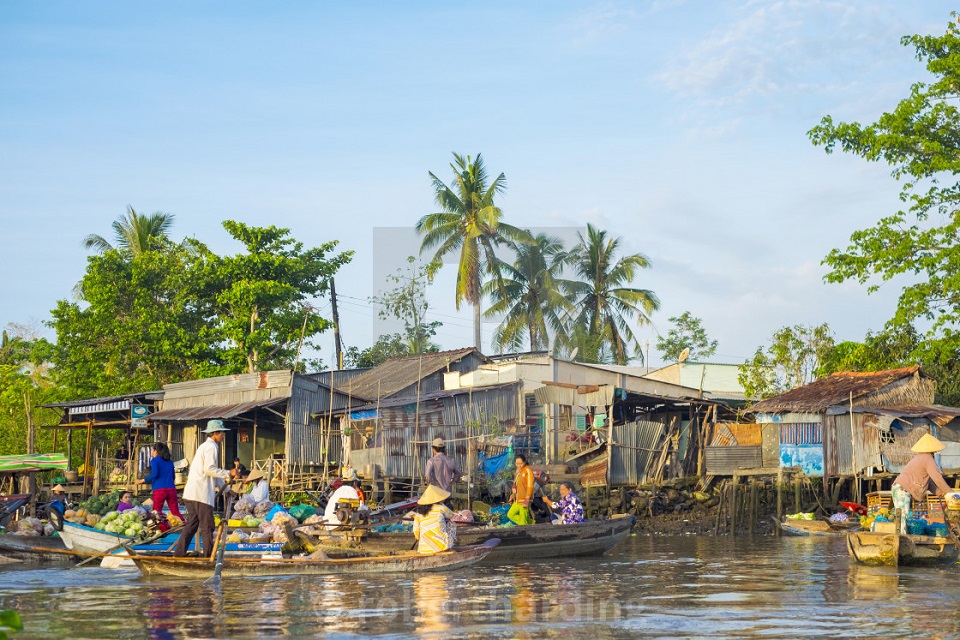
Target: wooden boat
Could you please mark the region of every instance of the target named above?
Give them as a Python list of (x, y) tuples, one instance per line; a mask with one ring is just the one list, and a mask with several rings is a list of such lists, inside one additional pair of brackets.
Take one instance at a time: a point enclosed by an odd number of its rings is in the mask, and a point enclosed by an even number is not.
[[(479, 545), (460, 547), (436, 554), (422, 554), (412, 551), (344, 558), (318, 558), (306, 556), (278, 558), (223, 557), (222, 577), (347, 574), (425, 571), (445, 571), (470, 566), (484, 559), (500, 543), (496, 538)], [(134, 555), (130, 557), (143, 575), (159, 575), (198, 579), (210, 578), (214, 571), (214, 558), (183, 558)]]
[(781, 521), (774, 519), (783, 534), (787, 536), (814, 537), (839, 537), (844, 536), (853, 531), (859, 530), (859, 524), (855, 521), (844, 523), (833, 523), (821, 520), (786, 519)]
[(960, 548), (955, 537), (948, 537), (867, 532), (854, 532), (847, 535), (847, 544), (850, 555), (856, 562), (867, 565), (912, 566), (930, 566), (955, 563), (960, 555)]
[[(635, 516), (628, 514), (616, 514), (609, 519), (599, 520), (589, 520), (579, 524), (555, 525), (550, 523), (502, 528), (494, 528), (466, 525), (458, 528), (457, 542), (467, 546), (481, 544), (495, 536), (501, 542), (485, 560), (491, 563), (520, 561), (562, 557), (597, 556), (611, 550), (628, 536), (635, 522)], [(359, 552), (382, 552), (410, 550), (416, 542), (412, 533), (391, 533), (335, 531), (322, 538), (313, 541), (321, 550), (339, 552), (353, 550)]]
[(0, 557), (15, 561), (27, 561), (47, 563), (52, 562), (74, 562), (77, 558), (65, 552), (66, 548), (62, 539), (58, 537), (46, 536), (21, 536), (9, 534), (0, 534)]
[(120, 546), (134, 543), (134, 538), (104, 531), (76, 523), (65, 521), (60, 536), (63, 540), (66, 549), (79, 553), (85, 553), (93, 555), (107, 553), (115, 550)]

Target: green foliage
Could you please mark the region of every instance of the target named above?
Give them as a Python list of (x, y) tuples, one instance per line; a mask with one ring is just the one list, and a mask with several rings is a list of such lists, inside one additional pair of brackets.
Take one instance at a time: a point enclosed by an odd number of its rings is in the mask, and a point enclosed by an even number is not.
[(53, 431), (37, 428), (46, 421), (55, 419), (50, 411), (34, 408), (38, 405), (59, 400), (47, 361), (51, 346), (47, 341), (36, 336), (30, 328), (18, 325), (10, 325), (10, 332), (4, 330), (0, 350), (0, 455), (20, 454), (27, 452), (28, 412), (29, 405), (34, 426), (35, 451), (48, 451), (52, 449)]
[(0, 640), (6, 640), (10, 634), (18, 632), (23, 630), (23, 624), (19, 614), (13, 610), (0, 610)]
[(828, 356), (834, 347), (834, 341), (827, 323), (814, 327), (800, 325), (785, 327), (775, 332), (767, 349), (758, 348), (752, 359), (747, 361), (739, 367), (738, 380), (743, 387), (747, 397), (753, 399), (770, 397), (810, 382), (816, 378), (820, 371), (821, 362)]
[(641, 270), (651, 267), (648, 258), (640, 254), (617, 257), (622, 239), (609, 237), (607, 231), (597, 229), (588, 223), (586, 236), (579, 234), (579, 242), (571, 251), (570, 264), (578, 280), (568, 281), (567, 293), (575, 299), (575, 307), (580, 310), (574, 321), (571, 337), (581, 336), (588, 347), (595, 337), (601, 340), (596, 356), (608, 349), (616, 364), (625, 364), (634, 356), (643, 359), (643, 353), (628, 321), (632, 320), (641, 325), (649, 324), (649, 314), (659, 308), (659, 300), (652, 291), (630, 287)]
[(669, 322), (673, 323), (666, 336), (658, 337), (656, 347), (661, 353), (664, 360), (669, 361), (679, 361), (680, 356), (684, 349), (689, 349), (688, 356), (691, 361), (701, 358), (710, 358), (716, 351), (718, 342), (709, 340), (706, 331), (702, 326), (701, 319), (693, 316), (690, 312), (686, 311), (679, 316), (669, 318)]
[(825, 279), (830, 283), (854, 279), (873, 292), (884, 282), (899, 278), (905, 282), (892, 323), (903, 328), (918, 321), (927, 326), (926, 341), (944, 343), (931, 349), (951, 354), (960, 348), (960, 287), (956, 286), (960, 276), (960, 183), (957, 179), (960, 169), (960, 111), (956, 101), (960, 84), (960, 35), (952, 21), (943, 35), (916, 35), (903, 37), (900, 44), (915, 48), (917, 59), (925, 63), (931, 81), (914, 83), (907, 97), (872, 124), (834, 122), (828, 115), (809, 132), (810, 140), (830, 153), (837, 148), (872, 162), (886, 162), (892, 169), (892, 176), (902, 183), (901, 200), (907, 207), (880, 218), (875, 226), (853, 233), (848, 247), (831, 251), (823, 262), (831, 268)]
[[(356, 347), (347, 348), (344, 359), (347, 367), (352, 368), (365, 368), (377, 366), (390, 359), (411, 355), (409, 337), (399, 333), (380, 336), (376, 342), (369, 348), (361, 350)], [(431, 344), (427, 350), (421, 353), (430, 353), (438, 351), (439, 347)]]
[(224, 257), (207, 254), (201, 272), (206, 288), (206, 308), (225, 344), (220, 353), (228, 373), (292, 367), (301, 333), (308, 339), (329, 327), (329, 321), (308, 312), (310, 297), (324, 293), (337, 270), (351, 260), (353, 252), (349, 251), (331, 255), (338, 243), (333, 241), (308, 249), (290, 237), (290, 230), (276, 227), (253, 227), (229, 220), (223, 223), (224, 228), (245, 247), (246, 253)]
[(574, 306), (561, 291), (569, 285), (560, 276), (568, 257), (560, 240), (540, 233), (529, 243), (512, 243), (516, 258), (513, 264), (501, 263), (502, 282), (488, 281), (484, 286), (484, 294), (491, 298), (491, 306), (484, 312), (488, 315), (501, 314), (507, 315), (494, 334), (493, 343), (498, 349), (522, 350), (526, 343), (531, 351), (550, 350), (550, 334), (559, 335), (561, 343), (566, 337), (566, 318), (573, 314)]
[(474, 328), (476, 347), (480, 350), (480, 307), (484, 274), (500, 282), (500, 262), (495, 255), (495, 248), (509, 242), (529, 242), (529, 233), (502, 222), (503, 213), (494, 201), (507, 187), (503, 172), (490, 182), (480, 153), (475, 159), (454, 153), (454, 162), (450, 166), (454, 173), (452, 187), (446, 184), (430, 171), (435, 200), (441, 211), (423, 216), (416, 225), (417, 232), (422, 235), (421, 253), (434, 248), (433, 269), (438, 269), (446, 255), (459, 252), (455, 299), (458, 310), (462, 301), (474, 306)]
[(149, 251), (130, 256), (114, 249), (88, 258), (87, 270), (80, 284), (82, 302), (58, 301), (50, 324), (57, 332), (57, 341), (52, 359), (58, 371), (58, 380), (67, 398), (95, 397), (158, 389), (164, 384), (215, 372), (220, 362), (215, 348), (219, 340), (203, 311), (197, 288), (197, 251), (204, 249), (197, 243), (175, 245), (168, 243), (163, 250)]
[(83, 247), (104, 253), (115, 249), (126, 256), (135, 256), (151, 251), (162, 249), (168, 243), (168, 234), (174, 220), (174, 215), (160, 212), (147, 215), (137, 213), (132, 207), (128, 205), (126, 215), (122, 216), (112, 223), (115, 245), (112, 244), (102, 236), (95, 234), (88, 235), (83, 242)]
[(438, 321), (427, 321), (426, 317), (429, 309), (429, 301), (426, 295), (429, 266), (416, 265), (416, 258), (410, 256), (407, 260), (409, 266), (405, 269), (398, 269), (394, 275), (389, 276), (387, 280), (397, 285), (370, 300), (381, 305), (379, 315), (381, 319), (394, 318), (402, 320), (405, 328), (404, 337), (406, 344), (406, 355), (434, 352), (440, 349), (431, 340), (442, 323)]

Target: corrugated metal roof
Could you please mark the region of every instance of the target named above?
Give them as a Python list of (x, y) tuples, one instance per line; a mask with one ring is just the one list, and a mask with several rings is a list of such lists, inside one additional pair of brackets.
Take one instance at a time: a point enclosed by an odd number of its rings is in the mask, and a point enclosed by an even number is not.
[(461, 349), (422, 354), (392, 359), (342, 384), (337, 384), (337, 391), (348, 393), (350, 396), (372, 401), (390, 396), (418, 382), (418, 380), (442, 370), (452, 363), (460, 360), (475, 352), (482, 356), (475, 348), (463, 348)]
[(288, 401), (288, 398), (273, 398), (266, 400), (246, 402), (227, 405), (191, 407), (162, 410), (148, 416), (148, 420), (153, 422), (162, 421), (193, 421), (217, 418), (222, 419), (229, 419), (257, 408), (270, 406)]
[(920, 374), (918, 365), (897, 369), (874, 372), (839, 372), (777, 396), (759, 402), (746, 409), (750, 413), (774, 413), (786, 411), (808, 411), (821, 412), (833, 405), (849, 403), (851, 394), (854, 400), (878, 391), (895, 382)]
[[(151, 391), (147, 392), (140, 392), (116, 396), (88, 399), (46, 404), (40, 406), (47, 408), (83, 408), (88, 406), (93, 407), (124, 401), (137, 400), (142, 398), (148, 400), (155, 400), (162, 399), (164, 395), (163, 391)], [(73, 411), (77, 413), (84, 413), (84, 411)]]
[[(908, 405), (906, 406), (878, 407), (854, 407), (852, 412), (881, 415), (894, 417), (915, 418), (926, 418), (941, 426), (960, 416), (960, 408), (950, 407), (939, 405)], [(826, 411), (826, 415), (840, 415), (850, 413), (850, 407), (838, 405), (830, 408)]]

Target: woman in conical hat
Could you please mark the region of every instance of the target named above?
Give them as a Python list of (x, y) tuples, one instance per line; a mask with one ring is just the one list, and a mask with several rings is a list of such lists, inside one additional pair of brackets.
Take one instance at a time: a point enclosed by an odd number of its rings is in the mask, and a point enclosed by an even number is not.
[(893, 505), (901, 511), (901, 531), (906, 532), (906, 521), (910, 515), (911, 507), (911, 498), (922, 502), (929, 491), (940, 497), (952, 490), (943, 478), (933, 454), (945, 449), (945, 445), (931, 434), (925, 434), (910, 448), (916, 455), (907, 463), (894, 481), (891, 493)]
[(418, 500), (418, 505), (414, 519), (414, 527), (413, 532), (418, 541), (418, 552), (423, 553), (435, 553), (447, 550), (454, 546), (456, 542), (456, 524), (452, 519), (455, 514), (449, 507), (447, 502), (451, 494), (447, 491), (431, 484), (426, 489)]

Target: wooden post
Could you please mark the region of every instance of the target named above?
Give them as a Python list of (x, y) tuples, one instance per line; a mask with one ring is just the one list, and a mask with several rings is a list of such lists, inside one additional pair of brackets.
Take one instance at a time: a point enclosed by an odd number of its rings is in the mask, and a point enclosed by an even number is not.
[[(35, 432), (34, 423), (32, 417), (32, 410), (29, 391), (24, 393), (24, 398), (27, 426), (26, 442), (27, 454), (30, 455), (35, 453)], [(36, 473), (29, 473), (27, 476), (27, 491), (31, 496), (35, 496), (37, 492), (36, 481)]]
[(757, 506), (758, 490), (757, 485), (754, 479), (750, 479), (750, 512), (748, 516), (749, 519), (748, 532), (751, 537), (754, 533), (754, 526), (757, 514)]
[[(776, 493), (777, 507), (777, 518), (778, 522), (782, 522), (784, 515), (783, 488), (784, 478), (782, 466), (778, 470)], [(778, 526), (778, 534), (780, 530)]]
[(738, 503), (738, 493), (739, 479), (735, 474), (733, 477), (733, 483), (730, 488), (731, 490), (731, 495), (729, 503), (730, 507), (730, 530), (731, 536), (736, 536), (736, 530), (737, 513)]
[(87, 480), (89, 477), (91, 472), (90, 463), (90, 457), (92, 442), (92, 425), (93, 421), (92, 418), (87, 420), (87, 435), (84, 467), (85, 466), (82, 497), (86, 498), (88, 494), (87, 491)]
[(726, 481), (724, 480), (719, 491), (719, 500), (717, 508), (717, 512), (715, 528), (715, 535), (719, 535), (721, 524), (723, 510), (725, 505), (726, 487)]
[(798, 476), (794, 478), (794, 493), (795, 513), (800, 513), (801, 511), (802, 479)]

